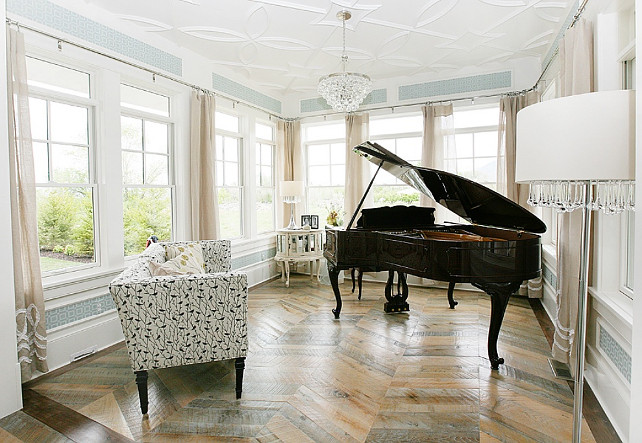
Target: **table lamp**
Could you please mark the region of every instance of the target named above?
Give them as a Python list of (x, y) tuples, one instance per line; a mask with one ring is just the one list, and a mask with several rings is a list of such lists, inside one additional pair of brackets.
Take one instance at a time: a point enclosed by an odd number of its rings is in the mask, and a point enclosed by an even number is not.
[(280, 181), (280, 195), (282, 198), (284, 203), (289, 203), (291, 208), (289, 225), (284, 229), (297, 229), (294, 216), (295, 210), (295, 204), (301, 201), (301, 198), (304, 194), (304, 185), (303, 181)]
[(529, 204), (536, 206), (551, 207), (561, 211), (583, 210), (577, 326), (575, 330), (576, 359), (574, 389), (573, 442), (580, 443), (582, 412), (584, 363), (588, 293), (588, 263), (590, 244), (590, 219), (592, 210), (600, 210), (610, 214), (634, 209), (635, 147), (635, 94), (631, 89), (590, 93), (554, 99), (529, 106), (517, 113), (515, 182), (530, 183)]

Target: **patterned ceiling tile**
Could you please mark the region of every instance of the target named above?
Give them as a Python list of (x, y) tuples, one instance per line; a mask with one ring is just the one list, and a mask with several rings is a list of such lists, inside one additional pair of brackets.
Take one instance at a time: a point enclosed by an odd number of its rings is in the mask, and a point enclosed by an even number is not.
[[(253, 85), (271, 85), (270, 90), (280, 90), (283, 96), (298, 91), (315, 89), (319, 76), (341, 69), (342, 27), (335, 14), (342, 9), (350, 10), (352, 18), (346, 22), (346, 43), (349, 60), (348, 70), (367, 73), (374, 81), (383, 81), (389, 84), (410, 83), (413, 76), (422, 75), (422, 82), (429, 76), (452, 70), (452, 75), (461, 77), (472, 72), (486, 71), (487, 64), (493, 63), (493, 70), (511, 70), (516, 60), (530, 59), (545, 62), (556, 44), (555, 38), (568, 23), (564, 19), (576, 11), (578, 0), (482, 0), (473, 2), (452, 0), (405, 0), (401, 8), (399, 0), (220, 0), (216, 1), (188, 0), (90, 0), (91, 8), (101, 8), (119, 18), (125, 24), (170, 40), (176, 45), (195, 52), (210, 61), (214, 72), (219, 63), (235, 70), (234, 78), (248, 78)], [(32, 3), (37, 0), (7, 0), (8, 4)], [(535, 63), (527, 63), (534, 70)]]
[(121, 15), (118, 17), (124, 20), (133, 22), (141, 25), (140, 28), (145, 31), (155, 32), (162, 31), (166, 31), (172, 29), (172, 26), (161, 22), (144, 17), (129, 15)]

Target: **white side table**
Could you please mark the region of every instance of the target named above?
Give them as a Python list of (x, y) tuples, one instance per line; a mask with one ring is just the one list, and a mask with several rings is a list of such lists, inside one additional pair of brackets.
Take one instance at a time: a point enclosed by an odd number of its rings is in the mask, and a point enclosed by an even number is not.
[(313, 264), (316, 263), (316, 280), (320, 281), (320, 260), (323, 256), (323, 229), (282, 229), (277, 231), (277, 251), (274, 259), (280, 264), (282, 272), (282, 278), (286, 283), (286, 287), (289, 287), (290, 263), (294, 263), (303, 261), (310, 263), (310, 269), (311, 279), (314, 279), (314, 268)]

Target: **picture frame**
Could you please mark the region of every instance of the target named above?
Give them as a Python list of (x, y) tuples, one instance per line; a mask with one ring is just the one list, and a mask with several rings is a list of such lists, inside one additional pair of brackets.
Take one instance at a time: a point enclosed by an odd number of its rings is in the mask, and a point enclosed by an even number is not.
[(313, 229), (318, 229), (319, 227), (319, 216), (317, 215), (311, 215), (310, 223), (310, 227)]
[(307, 226), (305, 225), (311, 226), (311, 215), (309, 215), (305, 214), (301, 216), (301, 227)]

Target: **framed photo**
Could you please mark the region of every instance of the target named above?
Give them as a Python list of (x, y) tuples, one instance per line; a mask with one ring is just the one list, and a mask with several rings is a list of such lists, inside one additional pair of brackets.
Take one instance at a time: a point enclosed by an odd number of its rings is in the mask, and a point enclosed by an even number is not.
[(301, 227), (307, 226), (311, 226), (311, 216), (309, 215), (302, 215), (301, 218)]
[(310, 224), (311, 228), (314, 229), (318, 229), (319, 225), (319, 216), (317, 215), (311, 215)]

